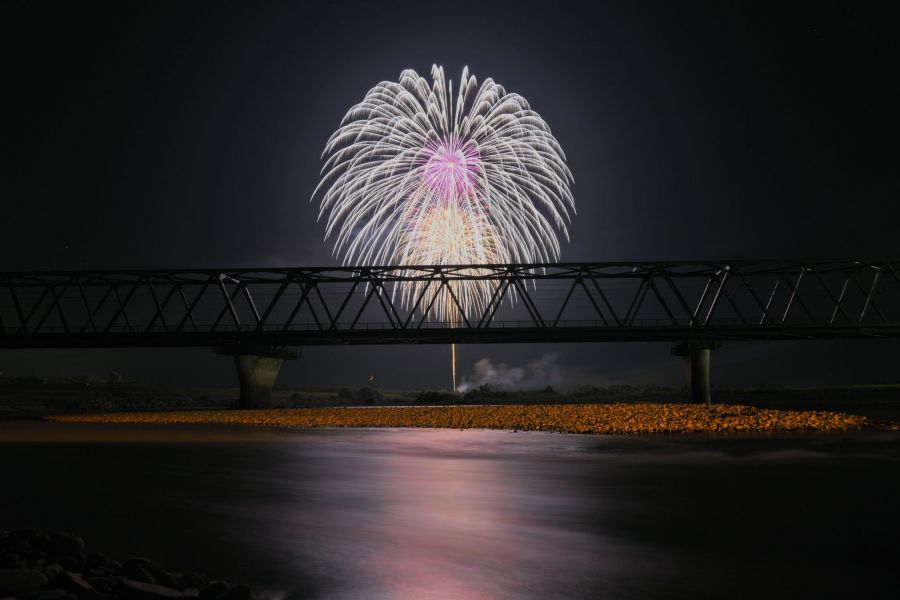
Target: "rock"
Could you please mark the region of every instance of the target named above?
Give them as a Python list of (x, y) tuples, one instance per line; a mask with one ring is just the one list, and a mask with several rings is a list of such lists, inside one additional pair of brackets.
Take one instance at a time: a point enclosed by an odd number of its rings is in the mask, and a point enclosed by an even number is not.
[(35, 531), (29, 538), (29, 542), (33, 547), (41, 549), (45, 549), (49, 544), (51, 540), (51, 536), (49, 534), (42, 531)]
[(131, 567), (138, 567), (143, 568), (148, 570), (153, 568), (153, 563), (149, 559), (142, 557), (131, 557), (122, 562), (122, 568), (127, 569)]
[(93, 586), (89, 583), (78, 573), (73, 573), (65, 572), (58, 575), (49, 582), (48, 586), (55, 589), (63, 589), (68, 593), (80, 598), (89, 592), (93, 590)]
[(44, 566), (43, 572), (49, 580), (64, 572), (63, 567), (57, 563), (54, 562)]
[(243, 585), (232, 587), (227, 581), (209, 581), (204, 575), (194, 572), (183, 573), (168, 572), (156, 566), (147, 558), (136, 556), (121, 562), (113, 560), (103, 553), (86, 554), (84, 539), (69, 533), (49, 534), (32, 528), (9, 532), (0, 530), (0, 600), (252, 600), (250, 588)]
[(43, 573), (37, 570), (24, 568), (12, 568), (10, 569), (0, 569), (0, 596), (12, 595), (16, 595), (36, 590), (44, 586), (48, 582)]
[(200, 600), (223, 600), (227, 593), (229, 592), (230, 586), (226, 581), (212, 581), (200, 591)]
[(110, 593), (117, 583), (117, 578), (110, 576), (100, 576), (94, 577), (88, 576), (84, 576), (85, 580), (89, 583), (96, 589), (104, 593)]
[(156, 580), (158, 584), (175, 589), (180, 589), (180, 585), (178, 579), (169, 573), (162, 571), (154, 571), (152, 574)]
[(102, 553), (92, 553), (87, 558), (85, 564), (85, 568), (92, 569), (105, 569), (109, 564), (109, 560), (108, 556)]
[(0, 547), (6, 552), (12, 552), (21, 554), (42, 553), (42, 548), (46, 545), (47, 535), (38, 530), (30, 530), (26, 529), (12, 532), (0, 542)]
[(130, 567), (126, 562), (126, 566), (123, 567), (123, 572), (128, 579), (152, 584), (157, 583), (156, 578), (144, 567), (132, 565)]
[(62, 589), (44, 589), (18, 595), (18, 600), (62, 600), (67, 597), (67, 592)]
[(60, 565), (64, 570), (74, 572), (79, 572), (83, 569), (85, 558), (83, 554), (74, 554), (72, 555), (60, 555), (54, 556), (52, 560)]
[(21, 529), (15, 530), (9, 532), (6, 538), (6, 543), (17, 543), (23, 541), (27, 542), (35, 535), (41, 533), (39, 530), (33, 529)]
[(23, 557), (26, 563), (30, 568), (37, 569), (42, 569), (45, 563), (45, 559), (43, 553), (39, 551), (32, 551)]
[(193, 588), (202, 589), (206, 587), (209, 583), (207, 578), (201, 574), (194, 572), (189, 572), (184, 574), (183, 574), (179, 580), (180, 588)]
[(33, 551), (34, 549), (28, 541), (28, 538), (26, 533), (19, 531), (14, 531), (4, 541), (4, 547), (6, 551), (20, 554), (24, 554)]
[(129, 579), (121, 576), (119, 580), (121, 596), (128, 600), (183, 600), (183, 595), (180, 591), (160, 585), (142, 582)]
[(0, 569), (15, 568), (24, 566), (21, 555), (16, 552), (2, 552), (0, 555)]
[(48, 552), (53, 555), (66, 555), (83, 554), (85, 547), (83, 539), (75, 535), (63, 533), (53, 535), (48, 546)]
[(231, 588), (225, 596), (225, 600), (250, 600), (251, 593), (249, 587), (245, 585), (238, 585)]
[[(77, 597), (77, 600), (106, 600), (107, 596), (103, 593), (96, 589), (92, 588), (92, 589), (88, 591)], [(71, 594), (68, 595), (71, 596)]]
[(106, 572), (106, 571), (98, 569), (86, 569), (82, 571), (82, 576), (86, 578), (91, 577), (97, 578), (98, 577), (105, 577), (109, 575)]

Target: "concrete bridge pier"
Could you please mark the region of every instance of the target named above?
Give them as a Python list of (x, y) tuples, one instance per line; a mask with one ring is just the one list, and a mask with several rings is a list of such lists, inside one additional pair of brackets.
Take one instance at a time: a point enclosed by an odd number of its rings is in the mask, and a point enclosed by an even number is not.
[(253, 346), (242, 344), (232, 347), (216, 349), (220, 354), (233, 355), (240, 385), (239, 408), (265, 408), (272, 406), (271, 393), (279, 372), (284, 360), (289, 360), (297, 357), (295, 352), (281, 348), (266, 346)]
[(721, 343), (715, 340), (699, 339), (697, 340), (686, 340), (673, 345), (672, 352), (675, 356), (680, 356), (684, 358), (686, 380), (690, 393), (691, 402), (699, 404), (711, 404), (710, 375), (710, 351), (719, 347)]

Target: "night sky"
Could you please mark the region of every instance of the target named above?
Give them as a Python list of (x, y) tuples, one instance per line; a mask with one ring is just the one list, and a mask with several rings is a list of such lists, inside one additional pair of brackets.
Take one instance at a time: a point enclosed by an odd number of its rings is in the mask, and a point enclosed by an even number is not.
[[(900, 51), (895, 21), (869, 7), (746, 3), (480, 3), (302, 2), (212, 6), (199, 3), (61, 3), (3, 2), (0, 17), (4, 58), (2, 217), (0, 221), (0, 270), (336, 265), (310, 196), (318, 180), (322, 147), (346, 111), (380, 80), (395, 80), (405, 67), (426, 75), (433, 61), (456, 80), (464, 64), (481, 80), (489, 76), (526, 97), (552, 128), (568, 157), (578, 212), (562, 261), (900, 256), (897, 231), (900, 220), (900, 95), (896, 72)], [(733, 343), (713, 353), (713, 385), (869, 383), (895, 381), (900, 343), (893, 341)], [(114, 369), (148, 383), (235, 384), (231, 362), (204, 349), (170, 350), (0, 352), (0, 370), (7, 376), (105, 375)], [(682, 370), (666, 344), (467, 346), (461, 349), (461, 373), (482, 357), (519, 366), (552, 352), (564, 378), (574, 383), (681, 383)], [(363, 385), (371, 373), (384, 388), (447, 387), (449, 349), (438, 347), (307, 348), (282, 370), (281, 382)]]

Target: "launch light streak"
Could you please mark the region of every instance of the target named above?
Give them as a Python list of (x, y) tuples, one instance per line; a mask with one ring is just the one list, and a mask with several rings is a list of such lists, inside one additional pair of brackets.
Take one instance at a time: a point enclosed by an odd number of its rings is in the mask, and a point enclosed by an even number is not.
[(456, 365), (456, 343), (451, 344), (451, 369), (452, 391), (454, 392), (458, 391), (457, 390)]
[[(341, 256), (344, 264), (385, 265), (431, 265), (554, 262), (560, 254), (557, 230), (568, 239), (567, 225), (576, 211), (570, 187), (574, 181), (561, 148), (545, 122), (520, 94), (510, 93), (490, 78), (479, 84), (465, 66), (454, 101), (452, 81), (446, 81), (442, 66), (432, 65), (431, 82), (411, 70), (403, 70), (398, 82), (384, 81), (372, 88), (360, 103), (352, 107), (325, 146), (322, 178), (312, 197), (321, 194), (319, 218), (326, 218), (326, 239), (333, 238), (335, 254)], [(430, 319), (458, 324), (464, 316), (484, 310), (499, 282), (489, 281), (447, 282), (417, 309)], [(423, 282), (410, 282), (393, 289), (408, 307), (425, 291)]]

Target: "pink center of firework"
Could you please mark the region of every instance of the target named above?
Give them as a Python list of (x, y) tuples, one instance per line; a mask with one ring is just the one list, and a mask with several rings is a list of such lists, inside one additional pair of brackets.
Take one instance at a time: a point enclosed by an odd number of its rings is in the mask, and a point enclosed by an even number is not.
[(429, 188), (436, 196), (448, 202), (453, 200), (471, 196), (477, 188), (476, 182), (480, 165), (479, 153), (472, 143), (463, 143), (455, 136), (451, 136), (436, 143), (429, 144), (426, 153), (426, 162), (423, 175), (423, 184)]

